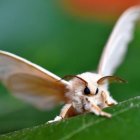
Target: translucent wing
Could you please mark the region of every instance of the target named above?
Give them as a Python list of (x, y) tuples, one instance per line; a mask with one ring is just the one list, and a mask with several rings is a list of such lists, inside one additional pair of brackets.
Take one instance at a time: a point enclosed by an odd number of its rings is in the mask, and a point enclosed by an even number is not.
[(137, 7), (133, 7), (124, 12), (118, 21), (107, 43), (104, 50), (102, 55), (101, 58), (98, 69), (98, 73), (99, 73), (102, 75), (112, 75), (115, 71), (116, 69), (122, 61), (125, 54), (127, 50), (128, 44), (133, 38), (133, 34), (135, 23), (139, 18), (140, 20), (140, 8), (138, 5)]
[(61, 102), (65, 102), (65, 97), (64, 95), (66, 91), (66, 87), (69, 83), (64, 80), (61, 80), (59, 77), (44, 69), (24, 59), (10, 53), (2, 51), (0, 51), (0, 81), (17, 97), (24, 100), (41, 109), (48, 109)]

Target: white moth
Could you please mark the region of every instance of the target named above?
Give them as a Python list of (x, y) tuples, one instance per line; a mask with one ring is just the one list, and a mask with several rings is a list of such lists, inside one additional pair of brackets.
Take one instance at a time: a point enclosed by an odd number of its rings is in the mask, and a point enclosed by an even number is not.
[(136, 6), (138, 7), (133, 7), (129, 9), (125, 12), (123, 14), (118, 21), (108, 41), (102, 54), (97, 73), (87, 72), (74, 76), (67, 76), (72, 78), (71, 80), (67, 81), (64, 80), (37, 65), (30, 62), (13, 54), (4, 51), (0, 51), (0, 80), (13, 94), (15, 96), (30, 103), (40, 109), (49, 109), (60, 103), (64, 102), (65, 104), (61, 111), (60, 115), (53, 120), (48, 122), (59, 121), (67, 117), (69, 117), (87, 112), (91, 112), (95, 114), (107, 117), (111, 117), (111, 114), (102, 111), (102, 109), (118, 103), (110, 96), (108, 89), (108, 84), (112, 81), (123, 82), (125, 81), (117, 77), (113, 76), (114, 72), (121, 62), (127, 50), (128, 43), (132, 40), (135, 22), (137, 20), (140, 18), (140, 7)]

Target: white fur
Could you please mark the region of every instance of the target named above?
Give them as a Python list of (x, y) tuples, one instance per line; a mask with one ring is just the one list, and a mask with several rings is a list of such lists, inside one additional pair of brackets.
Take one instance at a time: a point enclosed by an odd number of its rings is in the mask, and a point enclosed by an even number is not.
[[(70, 83), (68, 87), (69, 91), (66, 95), (72, 103), (73, 106), (77, 112), (78, 113), (82, 113), (86, 111), (90, 112), (91, 106), (93, 104), (98, 105), (96, 106), (101, 106), (103, 108), (108, 106), (106, 104), (102, 102), (102, 98), (101, 93), (104, 92), (111, 103), (118, 103), (111, 97), (110, 96), (109, 91), (107, 89), (107, 85), (98, 85), (97, 82), (101, 77), (101, 75), (93, 73), (87, 72), (79, 75), (77, 75), (83, 79), (88, 82), (88, 88), (90, 89), (91, 93), (91, 95), (89, 96), (85, 95), (84, 92), (85, 85), (83, 84), (81, 84), (81, 80), (76, 78), (75, 78), (68, 82)], [(94, 95), (96, 91), (97, 87), (99, 89), (99, 93), (96, 95)], [(87, 100), (88, 98), (88, 102)], [(84, 107), (84, 111), (83, 109)]]

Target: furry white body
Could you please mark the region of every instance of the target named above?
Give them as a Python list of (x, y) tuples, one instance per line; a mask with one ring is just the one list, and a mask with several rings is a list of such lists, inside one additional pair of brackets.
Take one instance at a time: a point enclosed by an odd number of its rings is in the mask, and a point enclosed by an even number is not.
[[(87, 72), (79, 75), (76, 75), (79, 77), (85, 80), (88, 84), (88, 88), (89, 88), (91, 92), (90, 96), (86, 95), (84, 95), (84, 90), (85, 86), (79, 79), (75, 78), (69, 81), (69, 85), (67, 86), (68, 90), (68, 91), (66, 94), (66, 95), (68, 99), (68, 104), (65, 105), (62, 109), (62, 110), (59, 117), (58, 115), (54, 120), (48, 122), (51, 123), (63, 119), (63, 116), (60, 115), (63, 114), (63, 111), (67, 110), (72, 106), (76, 113), (77, 114), (82, 114), (87, 112), (91, 112), (97, 115), (103, 115), (101, 116), (111, 117), (111, 114), (102, 111), (102, 109), (118, 103), (111, 97), (109, 92), (108, 89), (108, 84), (98, 85), (97, 82), (102, 76), (99, 74), (88, 72)], [(98, 87), (99, 91), (97, 95), (95, 95), (96, 90)]]
[[(79, 79), (74, 79), (69, 82), (71, 84), (68, 87), (69, 91), (66, 95), (70, 100), (71, 103), (72, 101), (72, 105), (78, 113), (82, 113), (86, 111), (90, 112), (91, 106), (93, 104), (100, 106), (101, 109), (107, 107), (107, 104), (104, 104), (106, 103), (102, 101), (104, 100), (102, 96), (104, 96), (101, 94), (105, 94), (105, 97), (106, 95), (108, 102), (111, 99), (112, 102), (112, 98), (110, 96), (107, 85), (108, 84), (104, 85), (98, 85), (97, 82), (102, 76), (101, 75), (88, 72), (84, 73), (79, 75), (78, 76), (82, 78), (88, 82), (88, 88), (89, 88), (91, 92), (90, 96), (85, 96), (83, 92), (85, 87), (81, 82)], [(97, 88), (99, 89), (99, 92), (96, 96), (95, 93)], [(116, 103), (115, 100), (114, 103)]]

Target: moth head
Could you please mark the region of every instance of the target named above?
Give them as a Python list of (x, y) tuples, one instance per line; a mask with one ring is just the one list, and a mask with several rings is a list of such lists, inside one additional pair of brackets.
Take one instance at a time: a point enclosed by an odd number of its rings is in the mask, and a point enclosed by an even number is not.
[(87, 97), (88, 95), (88, 97), (97, 95), (100, 91), (98, 85), (94, 80), (95, 79), (90, 79), (92, 78), (88, 75), (83, 74), (81, 75), (70, 75), (63, 77), (66, 78), (73, 78), (68, 82), (70, 82), (70, 86), (69, 88), (71, 93), (68, 95), (72, 95), (73, 97), (73, 95), (81, 97), (85, 97), (83, 96)]
[(107, 76), (101, 77), (101, 75), (90, 73), (84, 73), (80, 75), (70, 75), (63, 77), (66, 78), (72, 78), (72, 80), (70, 80), (70, 93), (71, 91), (70, 95), (72, 95), (73, 97), (73, 95), (81, 97), (99, 97), (104, 90), (104, 93), (107, 89), (107, 87), (108, 83), (117, 82), (122, 83), (126, 82), (126, 81), (116, 76)]

